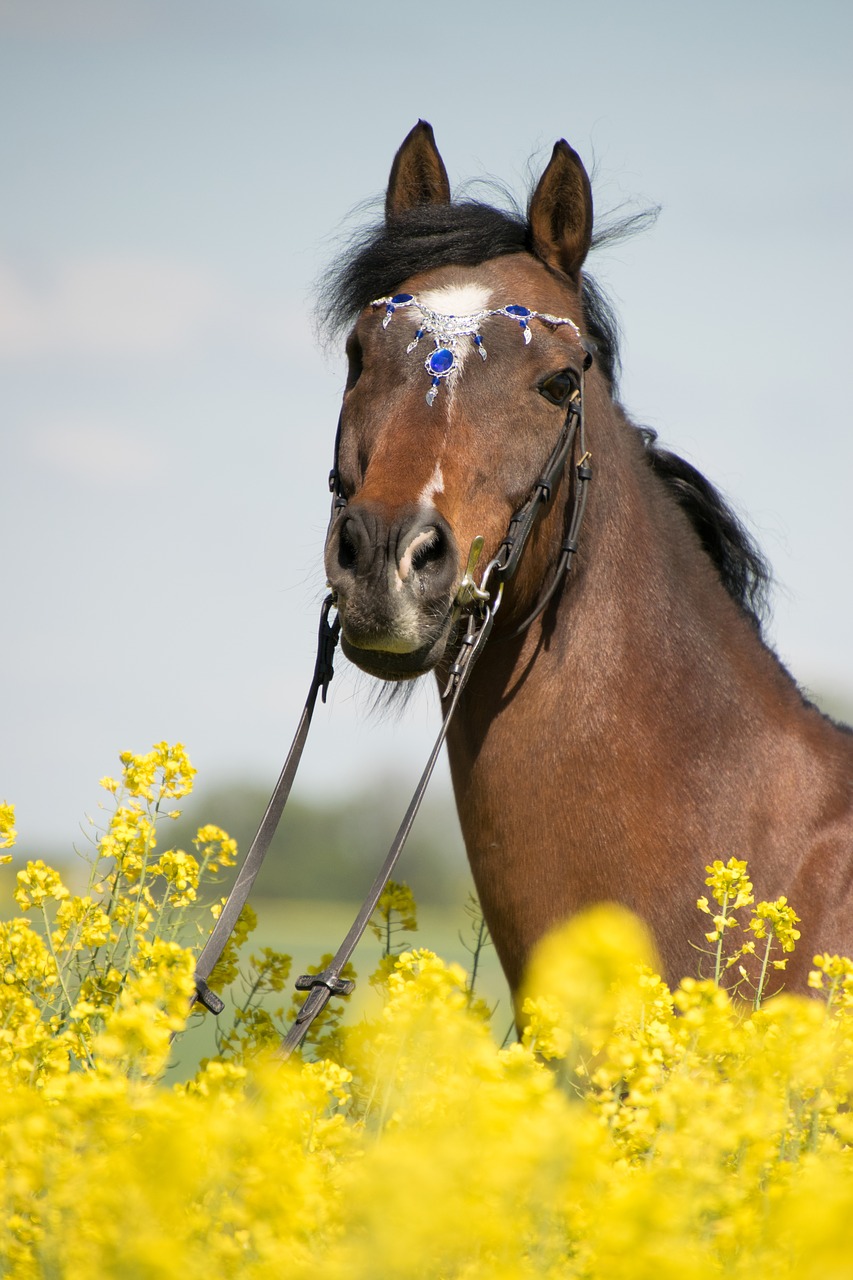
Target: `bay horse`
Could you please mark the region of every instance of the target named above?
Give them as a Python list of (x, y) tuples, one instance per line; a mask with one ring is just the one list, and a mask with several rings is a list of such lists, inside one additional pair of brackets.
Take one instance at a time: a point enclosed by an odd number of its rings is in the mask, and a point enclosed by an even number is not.
[[(348, 328), (348, 367), (333, 474), (337, 502), (325, 545), (325, 568), (338, 610), (343, 651), (360, 669), (384, 681), (407, 681), (433, 670), (444, 685), (460, 632), (460, 587), (475, 538), (484, 538), (481, 566), (496, 555), (515, 511), (525, 503), (582, 389), (586, 458), (573, 453), (536, 524), (450, 728), (447, 748), (461, 826), (480, 902), (510, 988), (517, 993), (532, 946), (550, 927), (586, 905), (608, 899), (624, 904), (649, 923), (668, 980), (696, 973), (703, 927), (695, 905), (712, 859), (747, 858), (758, 898), (788, 897), (800, 916), (802, 937), (785, 980), (789, 989), (804, 989), (813, 953), (853, 949), (853, 735), (810, 704), (760, 635), (768, 573), (760, 554), (720, 494), (692, 465), (657, 446), (653, 433), (630, 422), (616, 395), (616, 330), (603, 296), (582, 270), (594, 238), (590, 179), (574, 149), (559, 140), (531, 198), (526, 217), (472, 201), (454, 202), (431, 126), (420, 120), (395, 155), (385, 201), (385, 217), (327, 275), (321, 306), (332, 323)], [(558, 561), (586, 459), (593, 473), (586, 516), (570, 576)]]

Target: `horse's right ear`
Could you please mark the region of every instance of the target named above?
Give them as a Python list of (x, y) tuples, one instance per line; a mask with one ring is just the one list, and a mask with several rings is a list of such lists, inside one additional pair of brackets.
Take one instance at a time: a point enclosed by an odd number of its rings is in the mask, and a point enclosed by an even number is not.
[(432, 126), (420, 119), (404, 140), (393, 161), (385, 201), (386, 219), (420, 206), (450, 203), (450, 187), (447, 172), (436, 146)]

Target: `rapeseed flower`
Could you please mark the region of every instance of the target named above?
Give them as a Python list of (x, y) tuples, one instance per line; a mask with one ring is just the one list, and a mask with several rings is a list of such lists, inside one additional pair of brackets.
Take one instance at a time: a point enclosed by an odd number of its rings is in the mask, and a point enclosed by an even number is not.
[[(15, 826), (15, 808), (13, 804), (0, 803), (0, 849), (7, 849), (14, 845), (17, 834)], [(4, 855), (0, 856), (0, 863), (11, 861), (11, 855)]]
[[(0, 1271), (13, 1277), (216, 1276), (246, 1280), (376, 1280), (680, 1280), (685, 1275), (817, 1280), (849, 1274), (853, 1184), (853, 960), (827, 953), (815, 956), (811, 999), (766, 993), (766, 974), (797, 945), (797, 917), (785, 899), (756, 903), (745, 861), (710, 863), (701, 913), (713, 916), (716, 977), (685, 977), (672, 991), (660, 977), (645, 928), (623, 909), (600, 906), (547, 937), (534, 956), (518, 1008), (519, 1040), (499, 1049), (485, 1007), (472, 997), (472, 975), (407, 937), (416, 928), (415, 906), (405, 885), (392, 885), (374, 922), (387, 952), (374, 977), (375, 1007), (348, 1026), (344, 1001), (331, 1001), (302, 1058), (278, 1064), (272, 1056), (284, 1027), (289, 957), (267, 946), (244, 958), (256, 918), (248, 907), (210, 982), (233, 1002), (232, 1021), (219, 1029), (216, 1052), (184, 1083), (170, 1085), (167, 1065), (188, 1024), (195, 955), (210, 917), (197, 900), (207, 878), (236, 857), (235, 843), (217, 827), (201, 827), (189, 851), (155, 852), (168, 801), (187, 792), (194, 773), (183, 749), (157, 744), (148, 754), (123, 756), (122, 776), (105, 787), (115, 806), (96, 847), (86, 891), (72, 895), (57, 871), (34, 861), (18, 873), (14, 904), (23, 914), (0, 925)], [(749, 1003), (721, 982), (742, 966), (753, 984)], [(0, 835), (11, 832), (15, 813), (0, 808)]]

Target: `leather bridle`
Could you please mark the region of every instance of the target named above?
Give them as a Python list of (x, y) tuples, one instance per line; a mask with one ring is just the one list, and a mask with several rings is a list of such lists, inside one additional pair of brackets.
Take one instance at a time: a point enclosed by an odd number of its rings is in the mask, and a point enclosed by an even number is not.
[[(349, 995), (355, 984), (341, 974), (366, 929), (411, 830), (461, 696), (492, 630), (505, 585), (517, 570), (532, 529), (559, 482), (574, 451), (577, 455), (566, 529), (552, 579), (532, 611), (504, 639), (519, 637), (543, 613), (570, 571), (578, 544), (592, 472), (586, 442), (584, 411), (584, 372), (592, 362), (588, 354), (569, 399), (564, 423), (557, 442), (525, 501), (512, 516), (504, 538), (477, 583), (473, 576), (484, 541), (475, 538), (454, 604), (457, 630), (464, 623), (463, 635), (442, 696), (444, 711), (439, 733), (395, 838), (357, 916), (331, 962), (320, 973), (299, 976), (295, 989), (308, 993), (276, 1055), (285, 1059), (300, 1045), (312, 1023), (333, 995)], [(264, 815), (215, 926), (198, 958), (191, 1007), (198, 1001), (216, 1015), (225, 1008), (222, 1000), (208, 985), (208, 980), (232, 933), (269, 848), (291, 790), (308, 734), (318, 693), (324, 702), (334, 672), (333, 659), (341, 628), (339, 614), (329, 621), (336, 597), (331, 593), (322, 604), (316, 659), (311, 684), (293, 742)], [(329, 479), (332, 496), (332, 522), (347, 504), (338, 469), (341, 422), (339, 418), (335, 442), (334, 463)]]

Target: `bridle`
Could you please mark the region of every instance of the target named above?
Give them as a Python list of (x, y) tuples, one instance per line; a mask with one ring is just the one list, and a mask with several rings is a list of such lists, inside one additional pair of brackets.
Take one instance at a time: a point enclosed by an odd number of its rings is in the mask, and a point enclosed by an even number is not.
[[(557, 442), (527, 500), (514, 514), (496, 554), (485, 568), (479, 588), (473, 593), (479, 598), (482, 592), (488, 597), (492, 574), (496, 577), (501, 589), (515, 574), (531, 531), (540, 511), (549, 501), (564, 472), (577, 438), (579, 449), (568, 527), (563, 539), (551, 583), (542, 594), (533, 610), (509, 633), (501, 639), (513, 639), (523, 634), (544, 611), (570, 571), (573, 558), (578, 549), (580, 531), (586, 508), (588, 485), (592, 477), (590, 462), (591, 456), (586, 447), (584, 396), (584, 376), (592, 358), (588, 355), (578, 376), (577, 386), (570, 397), (565, 421)], [(466, 573), (460, 589), (465, 585)]]
[[(593, 360), (588, 351), (568, 401), (566, 416), (558, 440), (524, 503), (513, 514), (502, 542), (476, 582), (474, 575), (483, 547), (482, 536), (474, 539), (454, 604), (457, 630), (465, 628), (442, 695), (444, 710), (440, 730), (396, 836), (355, 920), (330, 963), (320, 973), (300, 975), (295, 988), (308, 993), (275, 1056), (285, 1059), (301, 1044), (312, 1023), (333, 995), (349, 995), (355, 983), (340, 976), (367, 927), (409, 835), (466, 684), (492, 631), (505, 586), (516, 572), (533, 527), (576, 451), (575, 476), (567, 512), (567, 526), (551, 581), (525, 620), (500, 639), (513, 639), (523, 634), (548, 606), (569, 574), (578, 545), (592, 472), (586, 442), (584, 403), (584, 375)], [(341, 628), (339, 613), (330, 621), (336, 598), (331, 594), (325, 598), (321, 610), (315, 666), (302, 715), (275, 789), (215, 926), (199, 956), (195, 972), (195, 990), (189, 1007), (198, 1002), (217, 1015), (225, 1004), (207, 983), (232, 933), (269, 848), (291, 790), (308, 735), (318, 693), (324, 702), (334, 673), (333, 660)], [(329, 486), (332, 496), (331, 525), (347, 504), (337, 465), (342, 425), (339, 417)]]

